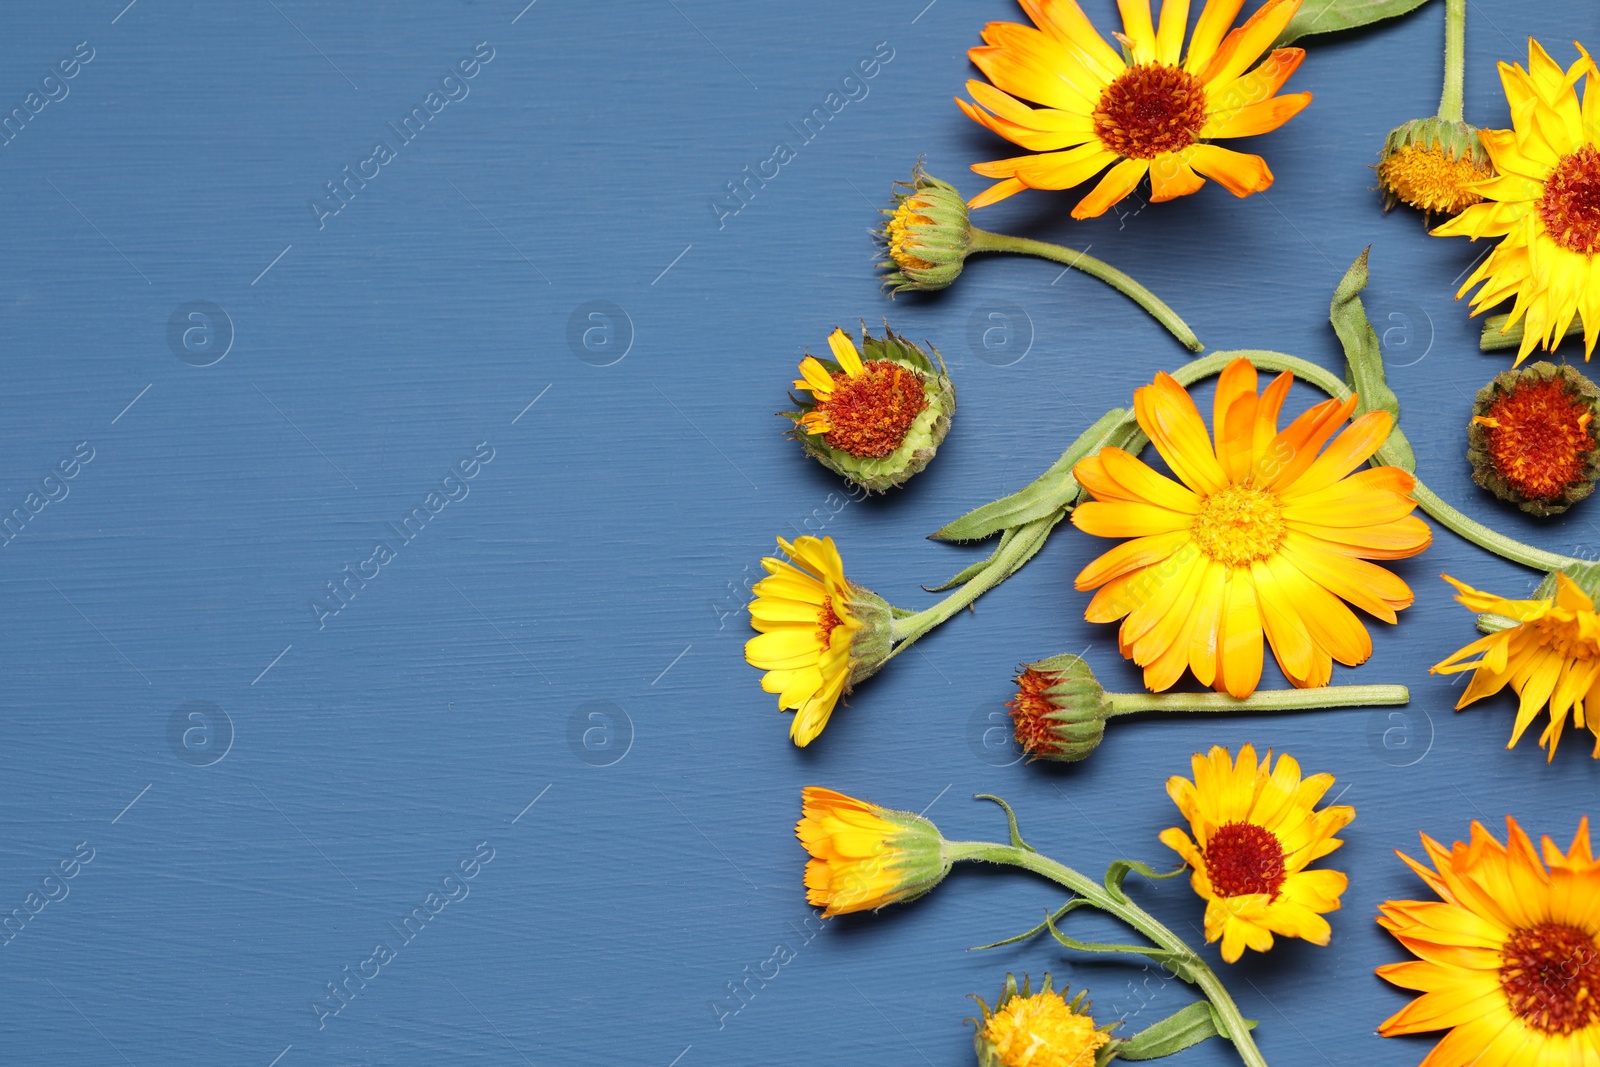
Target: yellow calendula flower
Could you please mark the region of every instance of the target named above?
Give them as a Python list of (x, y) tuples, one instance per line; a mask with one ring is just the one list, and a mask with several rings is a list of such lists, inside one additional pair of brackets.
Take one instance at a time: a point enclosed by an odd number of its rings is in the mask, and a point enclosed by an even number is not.
[(1261, 678), (1264, 636), (1285, 676), (1298, 687), (1324, 686), (1331, 678), (1331, 660), (1354, 666), (1371, 656), (1371, 638), (1345, 601), (1389, 623), (1415, 599), (1404, 580), (1367, 560), (1404, 558), (1421, 552), (1432, 541), (1429, 527), (1411, 514), (1413, 475), (1392, 466), (1355, 471), (1382, 446), (1392, 427), (1391, 415), (1381, 409), (1361, 415), (1339, 434), (1358, 400), (1319, 402), (1280, 432), (1277, 418), (1293, 379), (1286, 371), (1258, 395), (1256, 369), (1242, 357), (1229, 365), (1218, 379), (1214, 405), (1215, 446), (1189, 393), (1165, 372), (1135, 392), (1135, 415), (1154, 447), (1180, 480), (1168, 479), (1122, 449), (1108, 447), (1076, 465), (1074, 475), (1093, 498), (1073, 510), (1072, 523), (1094, 536), (1132, 538), (1091, 562), (1075, 579), (1078, 590), (1098, 590), (1084, 614), (1090, 622), (1123, 621), (1118, 633), (1121, 652), (1144, 668), (1145, 685), (1156, 693), (1171, 688), (1188, 668), (1201, 683), (1242, 698), (1254, 692)]
[(1549, 720), (1539, 738), (1552, 760), (1569, 717), (1576, 728), (1586, 728), (1597, 738), (1593, 755), (1600, 759), (1600, 620), (1593, 597), (1567, 575), (1556, 572), (1552, 597), (1514, 601), (1473, 589), (1447, 576), (1442, 576), (1460, 591), (1457, 600), (1471, 611), (1496, 614), (1514, 620), (1515, 625), (1472, 642), (1430, 669), (1435, 673), (1475, 672), (1455, 708), (1460, 709), (1509, 685), (1521, 698), (1508, 749), (1513, 747), (1540, 713), (1548, 712)]
[(1148, 173), (1154, 202), (1194, 193), (1210, 176), (1240, 198), (1270, 187), (1274, 177), (1263, 159), (1214, 145), (1216, 139), (1254, 136), (1275, 130), (1311, 102), (1311, 94), (1275, 95), (1305, 56), (1302, 48), (1277, 49), (1251, 70), (1296, 14), (1302, 0), (1267, 0), (1244, 25), (1230, 29), (1243, 0), (1207, 0), (1184, 57), (1180, 58), (1190, 5), (1188, 0), (1166, 0), (1155, 25), (1149, 0), (1119, 0), (1125, 29), (1116, 36), (1128, 58), (1102, 38), (1074, 0), (1019, 0), (1035, 26), (996, 22), (984, 27), (985, 47), (971, 49), (968, 55), (993, 84), (972, 80), (966, 85), (976, 104), (956, 100), (968, 117), (1035, 154), (973, 165), (974, 172), (1002, 180), (969, 202), (975, 208), (996, 202), (1027, 188), (1065, 190), (1112, 168), (1072, 211), (1073, 218), (1097, 217), (1127, 195)]
[(975, 1047), (980, 1067), (1096, 1067), (1100, 1050), (1112, 1040), (1106, 1028), (1097, 1028), (1082, 990), (1071, 1000), (1052, 988), (1052, 977), (1046, 973), (1039, 991), (1034, 993), (1026, 976), (1019, 990), (1013, 975), (1008, 974), (1003, 991), (993, 1010), (975, 995), (984, 1015), (976, 1023)]
[(1386, 210), (1401, 202), (1431, 215), (1454, 215), (1484, 199), (1478, 187), (1495, 175), (1476, 128), (1464, 123), (1433, 118), (1413, 120), (1390, 132), (1376, 168)]
[[(1511, 109), (1513, 129), (1479, 132), (1498, 177), (1476, 187), (1487, 201), (1467, 208), (1456, 218), (1432, 231), (1435, 235), (1503, 238), (1458, 291), (1458, 298), (1482, 282), (1472, 301), (1474, 315), (1515, 297), (1506, 328), (1524, 321), (1524, 332), (1516, 363), (1521, 363), (1539, 343), (1551, 350), (1579, 314), (1583, 321), (1586, 360), (1600, 338), (1600, 84), (1600, 71), (1580, 44), (1580, 58), (1564, 72), (1536, 41), (1530, 39), (1528, 67), (1500, 63), (1501, 77)], [(1580, 79), (1586, 82), (1581, 104), (1576, 86)]]
[(932, 821), (911, 813), (891, 810), (819, 786), (802, 789), (802, 815), (795, 832), (811, 857), (804, 872), (808, 903), (824, 909), (825, 917), (874, 909), (915, 898), (931, 890), (947, 874), (950, 864), (943, 855), (943, 841)]
[(1379, 923), (1419, 958), (1376, 968), (1379, 977), (1421, 995), (1377, 1028), (1383, 1037), (1448, 1030), (1424, 1061), (1431, 1067), (1482, 1067), (1489, 1064), (1574, 1065), (1600, 1062), (1600, 865), (1593, 857), (1587, 817), (1565, 853), (1547, 836), (1542, 839), (1542, 854), (1518, 824), (1507, 817), (1508, 839), (1504, 846), (1477, 822), (1471, 824), (1471, 843), (1456, 842), (1450, 850), (1423, 834), (1422, 841), (1432, 868), (1401, 854), (1401, 859), (1442, 899), (1424, 901), (1392, 900), (1381, 903)]
[(803, 536), (790, 543), (778, 537), (778, 544), (790, 559), (764, 558), (761, 563), (770, 576), (754, 584), (755, 599), (749, 607), (753, 627), (762, 632), (745, 644), (746, 661), (765, 672), (761, 685), (766, 692), (778, 694), (779, 710), (795, 709), (790, 735), (796, 745), (806, 746), (823, 730), (840, 698), (856, 683), (878, 670), (889, 652), (891, 608), (881, 598), (845, 578), (842, 560), (832, 539)]
[(1162, 831), (1159, 839), (1177, 852), (1193, 870), (1191, 885), (1206, 902), (1205, 932), (1208, 943), (1220, 939), (1223, 959), (1236, 962), (1246, 948), (1264, 952), (1272, 947), (1275, 934), (1327, 945), (1331, 930), (1323, 915), (1338, 909), (1349, 878), (1339, 871), (1304, 869), (1311, 863), (1337, 849), (1343, 842), (1333, 836), (1355, 817), (1349, 805), (1314, 809), (1335, 779), (1330, 774), (1316, 774), (1302, 780), (1298, 762), (1282, 754), (1274, 765), (1270, 750), (1258, 766), (1254, 747), (1242, 746), (1236, 763), (1222, 746), (1192, 757), (1193, 781), (1177, 776), (1168, 779), (1168, 793), (1189, 823), (1193, 839), (1179, 827)]

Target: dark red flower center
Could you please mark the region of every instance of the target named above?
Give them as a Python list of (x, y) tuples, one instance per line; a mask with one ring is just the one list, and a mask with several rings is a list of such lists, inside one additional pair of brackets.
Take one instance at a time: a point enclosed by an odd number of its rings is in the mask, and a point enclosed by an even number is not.
[(1517, 931), (1504, 944), (1499, 979), (1514, 1013), (1532, 1028), (1551, 1034), (1568, 1034), (1600, 1021), (1600, 950), (1591, 936), (1573, 927), (1552, 922)]
[(1057, 749), (1057, 740), (1045, 715), (1055, 710), (1055, 706), (1045, 694), (1046, 690), (1057, 684), (1058, 679), (1028, 666), (1016, 678), (1018, 691), (1015, 697), (1007, 703), (1014, 725), (1013, 732), (1016, 740), (1030, 756), (1040, 757), (1054, 753)]
[(1539, 211), (1546, 231), (1556, 243), (1569, 250), (1584, 254), (1593, 254), (1600, 245), (1600, 149), (1587, 145), (1561, 159), (1547, 180)]
[(832, 631), (843, 622), (833, 610), (832, 596), (825, 596), (823, 602), (818, 611), (817, 634), (820, 646), (824, 649), (830, 648)]
[(818, 407), (825, 411), (830, 428), (823, 438), (828, 445), (858, 458), (879, 458), (889, 455), (901, 446), (911, 425), (927, 406), (923, 380), (916, 374), (892, 360), (872, 360), (864, 363), (863, 373), (853, 378), (842, 371), (833, 373), (834, 392)]
[(1274, 898), (1286, 880), (1285, 857), (1282, 845), (1276, 835), (1262, 826), (1247, 822), (1235, 822), (1221, 825), (1211, 836), (1203, 852), (1206, 872), (1216, 894), (1222, 898), (1264, 893)]
[(1161, 154), (1181, 150), (1193, 144), (1208, 119), (1204, 86), (1200, 79), (1178, 67), (1159, 64), (1143, 64), (1130, 67), (1104, 88), (1092, 117), (1096, 135), (1105, 147), (1125, 157), (1150, 160)]

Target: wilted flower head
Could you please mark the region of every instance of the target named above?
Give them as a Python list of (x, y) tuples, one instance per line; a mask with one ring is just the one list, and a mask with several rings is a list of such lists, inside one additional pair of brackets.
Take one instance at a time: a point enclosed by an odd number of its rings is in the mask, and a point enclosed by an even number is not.
[(1389, 133), (1376, 169), (1387, 209), (1400, 202), (1430, 214), (1454, 215), (1484, 200), (1475, 185), (1494, 177), (1494, 170), (1475, 126), (1434, 117), (1409, 121)]

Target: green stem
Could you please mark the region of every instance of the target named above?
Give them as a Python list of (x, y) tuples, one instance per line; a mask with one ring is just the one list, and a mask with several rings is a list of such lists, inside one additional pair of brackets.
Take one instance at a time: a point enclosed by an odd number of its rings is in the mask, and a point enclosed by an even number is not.
[(1026, 849), (989, 842), (944, 842), (945, 858), (952, 862), (968, 860), (1014, 866), (1042, 876), (1072, 891), (1091, 905), (1118, 918), (1148, 938), (1157, 946), (1179, 957), (1215, 1010), (1219, 1032), (1234, 1044), (1244, 1063), (1250, 1067), (1267, 1067), (1266, 1061), (1255, 1044), (1245, 1019), (1218, 976), (1191, 947), (1162, 923), (1132, 902), (1111, 894), (1103, 885), (1056, 861)]
[(1464, 56), (1466, 0), (1446, 0), (1445, 47), (1443, 88), (1438, 113), (1440, 119), (1451, 122), (1462, 122), (1463, 116)]
[(1079, 270), (1105, 282), (1139, 304), (1191, 351), (1200, 352), (1204, 347), (1192, 330), (1167, 304), (1129, 275), (1081, 251), (1046, 242), (997, 234), (975, 227), (970, 227), (970, 253), (989, 252), (1007, 252), (1039, 256)]
[(1264, 691), (1258, 691), (1243, 699), (1220, 693), (1138, 693), (1134, 694), (1108, 693), (1105, 698), (1111, 705), (1110, 716), (1149, 712), (1226, 713), (1244, 711), (1294, 711), (1407, 704), (1409, 700), (1408, 688), (1398, 685), (1359, 685)]
[[(1490, 316), (1485, 320), (1480, 340), (1480, 350), (1484, 352), (1509, 349), (1520, 349), (1524, 335), (1525, 319), (1520, 320), (1507, 330), (1506, 325), (1510, 317), (1507, 312)], [(1557, 341), (1584, 336), (1584, 327), (1581, 315), (1577, 315), (1573, 320), (1564, 334)]]
[(1412, 493), (1413, 498), (1425, 512), (1464, 538), (1510, 561), (1544, 572), (1552, 571), (1583, 562), (1572, 557), (1549, 552), (1509, 538), (1470, 518), (1443, 501), (1419, 480)]
[(888, 658), (893, 658), (921, 637), (965, 608), (985, 592), (999, 584), (1016, 571), (1041, 548), (1050, 531), (1065, 515), (1063, 510), (1020, 526), (1008, 543), (996, 553), (991, 564), (946, 597), (930, 607), (914, 614), (895, 619), (892, 625), (892, 638), (896, 646)]

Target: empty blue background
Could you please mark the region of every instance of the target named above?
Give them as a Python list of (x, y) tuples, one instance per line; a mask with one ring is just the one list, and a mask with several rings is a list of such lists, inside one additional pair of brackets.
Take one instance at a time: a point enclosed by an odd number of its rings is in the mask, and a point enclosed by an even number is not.
[[(1210, 743), (1290, 750), (1360, 811), (1333, 863), (1353, 876), (1327, 949), (1293, 942), (1224, 970), (1272, 1063), (1415, 1064), (1432, 1042), (1372, 1033), (1407, 998), (1371, 973), (1403, 953), (1372, 921), (1378, 901), (1425, 892), (1390, 852), (1511, 815), (1565, 842), (1592, 802), (1596, 766), (1577, 737), (1549, 765), (1531, 739), (1509, 753), (1510, 697), (1452, 713), (1458, 685), (1425, 669), (1475, 635), (1438, 573), (1518, 596), (1539, 578), (1440, 531), (1427, 554), (1395, 566), (1419, 597), (1394, 628), (1376, 622), (1373, 660), (1334, 681), (1408, 683), (1407, 710), (1117, 724), (1087, 764), (1025, 767), (986, 741), (1019, 660), (1083, 649), (1108, 686), (1137, 688), (1108, 628), (1086, 625), (1072, 576), (1105, 546), (1064, 526), (1026, 570), (871, 680), (804, 752), (743, 659), (746, 587), (775, 536), (820, 529), (838, 540), (852, 577), (906, 608), (982, 552), (924, 540), (942, 522), (1031, 480), (1094, 417), (1188, 355), (1138, 309), (1094, 279), (1021, 257), (980, 258), (947, 293), (888, 301), (877, 291), (869, 227), (917, 158), (970, 195), (985, 185), (966, 166), (1015, 152), (955, 109), (984, 21), (1022, 18), (1010, 0), (775, 5), (709, 0), (442, 0), (431, 4), (99, 1), (12, 7), (0, 49), (0, 111), (10, 111), (83, 41), (94, 56), (1, 151), (5, 387), (0, 390), (0, 513), (17, 508), (81, 442), (94, 456), (1, 552), (0, 913), (10, 913), (83, 842), (94, 858), (0, 950), (0, 1061), (108, 1065), (971, 1063), (968, 992), (992, 998), (1006, 971), (1052, 971), (1137, 1029), (1185, 1003), (1189, 992), (1131, 963), (1086, 963), (1045, 942), (967, 953), (1032, 924), (1061, 894), (1028, 877), (964, 868), (916, 905), (810, 927), (793, 827), (802, 784), (823, 784), (932, 816), (950, 837), (1003, 836), (1000, 813), (970, 795), (1005, 794), (1035, 846), (1094, 875), (1121, 855), (1170, 863), (1155, 834), (1177, 819), (1162, 783)], [(1471, 397), (1510, 357), (1482, 355), (1454, 284), (1483, 248), (1429, 237), (1414, 213), (1381, 213), (1370, 167), (1386, 130), (1436, 105), (1443, 9), (1438, 3), (1376, 30), (1319, 41), (1288, 88), (1316, 93), (1306, 113), (1257, 144), (1278, 176), (1270, 192), (1239, 202), (1214, 185), (1178, 202), (1073, 223), (1074, 194), (1026, 193), (981, 213), (985, 227), (1086, 246), (1162, 293), (1211, 348), (1273, 347), (1340, 367), (1326, 306), (1344, 267), (1372, 244), (1369, 300), (1424, 478), (1448, 500), (1553, 551), (1593, 553), (1598, 503), (1537, 524), (1473, 488), (1462, 453)], [(883, 320), (945, 354), (961, 405), (938, 461), (906, 489), (863, 503), (781, 437), (788, 379), (834, 325)], [(1597, 38), (1593, 5), (1482, 0), (1469, 13), (1467, 117), (1490, 127), (1508, 121), (1493, 63), (1524, 58), (1531, 33), (1567, 64), (1573, 36)], [(893, 59), (735, 216), (712, 206), (882, 41)], [(334, 1017), (309, 1007), (465, 862), (476, 877)], [(390, 130), (482, 42), (493, 55), (407, 145)], [(485, 447), (493, 455), (409, 544), (389, 530)], [(1154, 913), (1195, 938), (1201, 901), (1175, 881), (1133, 890)], [(310, 606), (381, 540), (397, 552), (335, 615)], [(396, 152), (333, 216), (310, 207), (382, 138)], [(736, 1015), (715, 1007), (781, 944), (795, 955)], [(1217, 1043), (1184, 1054), (1197, 1067), (1238, 1061)], [(998, 311), (1012, 332), (975, 342)], [(1109, 31), (1114, 3), (1085, 5)]]

